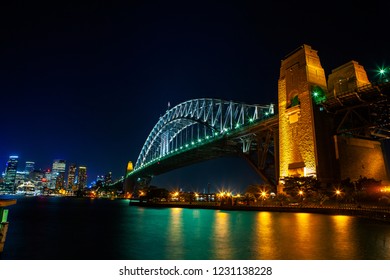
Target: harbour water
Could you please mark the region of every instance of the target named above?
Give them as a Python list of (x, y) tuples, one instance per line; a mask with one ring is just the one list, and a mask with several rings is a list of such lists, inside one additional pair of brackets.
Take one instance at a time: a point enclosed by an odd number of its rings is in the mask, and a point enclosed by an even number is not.
[(7, 260), (176, 260), (254, 260), (258, 259), (269, 260), (390, 260), (390, 224), (351, 216), (297, 213), (243, 211), (228, 211), (204, 209), (166, 208), (146, 208), (129, 205), (129, 201), (124, 199), (113, 200), (63, 197), (11, 197), (17, 199), (17, 203), (9, 208), (8, 219), (10, 223), (4, 251), (0, 259)]

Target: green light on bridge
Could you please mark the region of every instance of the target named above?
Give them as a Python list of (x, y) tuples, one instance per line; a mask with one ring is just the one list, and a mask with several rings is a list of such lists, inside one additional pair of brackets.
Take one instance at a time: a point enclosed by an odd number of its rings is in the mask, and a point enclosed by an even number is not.
[(321, 87), (317, 85), (313, 85), (311, 90), (313, 99), (314, 101), (317, 105), (324, 102), (326, 100), (326, 96), (325, 92)]
[(383, 81), (387, 82), (389, 81), (389, 77), (390, 67), (382, 67), (378, 69), (377, 72), (378, 73), (377, 76), (379, 76), (379, 81)]

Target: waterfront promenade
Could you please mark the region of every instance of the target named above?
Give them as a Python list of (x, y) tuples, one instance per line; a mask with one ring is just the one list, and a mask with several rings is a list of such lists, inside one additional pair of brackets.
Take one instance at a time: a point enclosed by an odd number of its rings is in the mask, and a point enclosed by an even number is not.
[(179, 208), (202, 209), (208, 209), (230, 211), (254, 211), (277, 212), (308, 213), (334, 215), (345, 215), (354, 216), (372, 219), (390, 223), (390, 207), (367, 205), (355, 205), (349, 204), (337, 206), (337, 205), (316, 206), (312, 205), (290, 205), (286, 206), (266, 205), (247, 205), (243, 204), (235, 205), (222, 205), (218, 202), (143, 202), (134, 200), (130, 200), (129, 205), (133, 206), (159, 208)]

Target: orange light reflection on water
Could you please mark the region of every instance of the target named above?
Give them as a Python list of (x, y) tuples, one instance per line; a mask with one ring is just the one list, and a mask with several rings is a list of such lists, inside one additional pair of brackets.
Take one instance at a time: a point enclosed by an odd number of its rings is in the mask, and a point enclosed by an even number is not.
[(232, 253), (232, 249), (230, 237), (230, 231), (235, 229), (231, 229), (230, 217), (228, 213), (219, 211), (215, 211), (215, 222), (213, 226), (214, 241), (213, 244), (214, 247), (212, 251), (214, 255), (214, 259), (233, 259)]
[(334, 253), (338, 252), (339, 258), (346, 259), (354, 259), (357, 254), (356, 249), (357, 248), (356, 243), (355, 233), (351, 230), (352, 218), (349, 216), (336, 215), (338, 216), (331, 216), (331, 220), (333, 225), (334, 230), (334, 234), (332, 235), (332, 239), (329, 243), (329, 247)]
[(256, 259), (275, 259), (275, 254), (276, 242), (273, 227), (272, 213), (268, 212), (259, 212), (256, 216), (256, 222), (257, 226), (254, 232), (254, 247), (255, 245), (254, 251), (256, 255)]
[(170, 257), (173, 259), (180, 259), (184, 257), (183, 224), (182, 218), (183, 210), (182, 208), (171, 208), (169, 218), (170, 220), (167, 235), (167, 240), (166, 245), (169, 252), (168, 254), (175, 254)]
[[(272, 259), (287, 260), (291, 259), (302, 260), (335, 258), (341, 258), (338, 254), (339, 248), (333, 248), (348, 239), (347, 232), (348, 225), (345, 218), (334, 217), (330, 221), (326, 216), (319, 220), (317, 215), (306, 213), (279, 213), (262, 212), (257, 214), (256, 219), (257, 226), (253, 236), (254, 250), (257, 259)], [(334, 243), (331, 236), (329, 236), (329, 226), (335, 226), (339, 232), (346, 231), (338, 237), (340, 242)], [(350, 244), (344, 246), (353, 246)]]

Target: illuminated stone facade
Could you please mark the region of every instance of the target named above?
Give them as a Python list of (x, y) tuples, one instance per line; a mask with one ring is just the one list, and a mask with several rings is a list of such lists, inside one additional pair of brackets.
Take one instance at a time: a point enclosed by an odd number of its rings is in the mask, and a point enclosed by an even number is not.
[(325, 74), (316, 51), (309, 46), (304, 45), (297, 50), (286, 57), (281, 63), (280, 76), (278, 83), (279, 129), (279, 151), (280, 173), (281, 178), (288, 176), (317, 176), (319, 160), (316, 147), (317, 143), (316, 134), (316, 119), (313, 106), (315, 106), (312, 99), (313, 86), (326, 90), (326, 81)]
[[(326, 81), (325, 74), (316, 51), (306, 44), (299, 48), (285, 57), (281, 62), (280, 75), (278, 82), (279, 141), (279, 180), (283, 183), (283, 178), (289, 176), (315, 176), (320, 182), (331, 184), (349, 177), (352, 180), (356, 180), (360, 177), (374, 178), (378, 180), (387, 181), (388, 177), (382, 143), (376, 140), (355, 138), (350, 135), (336, 135), (334, 115), (326, 112), (320, 104), (328, 98), (356, 90), (356, 88), (370, 84), (364, 68), (355, 61), (351, 61), (333, 70)], [(282, 191), (283, 184), (277, 190)]]
[[(337, 165), (339, 168), (339, 179), (344, 179), (349, 178), (354, 181), (361, 177), (374, 178), (378, 180), (387, 181), (388, 177), (382, 144), (381, 142), (371, 139), (362, 139), (339, 135), (334, 137), (335, 156)], [(364, 67), (355, 61), (350, 61), (333, 70), (328, 79), (328, 95), (337, 97), (341, 93), (349, 92), (353, 91), (357, 88), (371, 84), (368, 78)]]
[(387, 174), (381, 142), (372, 140), (338, 136), (335, 136), (336, 148), (336, 158), (339, 163), (340, 169), (340, 175), (341, 179), (350, 178), (353, 182), (361, 177), (374, 178), (378, 180), (387, 181)]
[(355, 61), (351, 61), (333, 70), (332, 71), (328, 78), (328, 89), (329, 95), (333, 95), (336, 96), (340, 93), (348, 91), (354, 90), (358, 87), (360, 87), (371, 84), (368, 79), (366, 72), (363, 66), (359, 65), (359, 63)]

